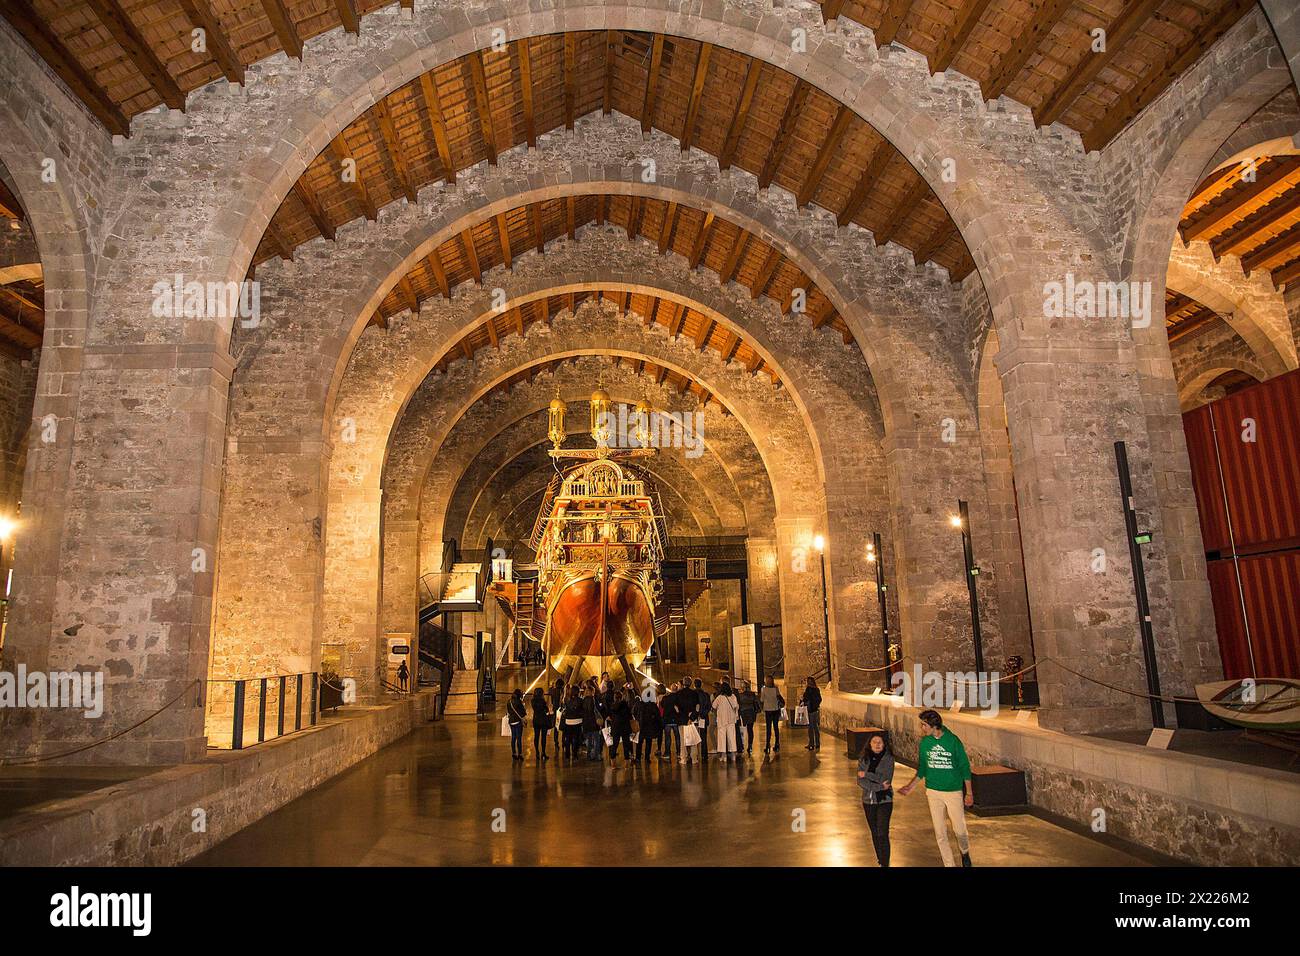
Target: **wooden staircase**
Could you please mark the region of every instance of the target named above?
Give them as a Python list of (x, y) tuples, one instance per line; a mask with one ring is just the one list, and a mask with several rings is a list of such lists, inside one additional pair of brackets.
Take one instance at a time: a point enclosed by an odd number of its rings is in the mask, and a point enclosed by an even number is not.
[(478, 668), (470, 670), (456, 670), (453, 675), (444, 712), (445, 715), (476, 715), (478, 708), (478, 696), (479, 674)]
[(526, 639), (532, 639), (535, 610), (535, 598), (536, 582), (531, 580), (518, 581), (516, 592), (515, 611), (515, 624), (517, 633)]
[(481, 566), (477, 563), (458, 563), (453, 565), (447, 580), (442, 599), (442, 604), (478, 604), (481, 598), (477, 593), (477, 577)]

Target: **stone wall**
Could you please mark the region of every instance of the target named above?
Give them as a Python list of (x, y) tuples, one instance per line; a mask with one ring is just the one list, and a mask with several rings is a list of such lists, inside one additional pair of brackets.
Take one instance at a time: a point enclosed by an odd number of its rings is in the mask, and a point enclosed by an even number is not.
[[(399, 701), (372, 707), (349, 707), (312, 728), (245, 750), (211, 753), (201, 761), (163, 769), (132, 780), (11, 817), (0, 823), (0, 866), (173, 866), (195, 857), (432, 719), (435, 695), (427, 691)], [(206, 829), (196, 830), (196, 810), (202, 810)]]

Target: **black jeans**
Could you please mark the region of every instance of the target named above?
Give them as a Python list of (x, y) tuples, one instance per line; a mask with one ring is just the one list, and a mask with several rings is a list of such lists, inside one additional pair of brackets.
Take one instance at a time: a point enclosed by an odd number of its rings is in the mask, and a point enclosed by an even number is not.
[(511, 744), (512, 756), (523, 756), (523, 746), (522, 739), (523, 723), (509, 725), (511, 733)]
[(642, 730), (638, 739), (636, 746), (636, 756), (637, 760), (641, 760), (644, 752), (644, 759), (649, 760), (651, 756), (651, 745), (653, 744), (656, 751), (661, 751), (662, 747), (663, 731), (661, 730), (656, 734), (651, 735)]
[(809, 746), (813, 748), (819, 748), (821, 744), (820, 723), (820, 714), (819, 710), (815, 711), (810, 710), (808, 713), (809, 723), (808, 728)]
[(625, 759), (631, 759), (633, 755), (633, 746), (631, 740), (631, 732), (629, 728), (626, 730), (613, 730), (613, 741), (610, 747), (610, 756), (611, 762), (617, 758), (620, 742), (622, 743), (623, 751), (623, 755)]
[(546, 744), (551, 728), (544, 726), (534, 725), (534, 730), (533, 737), (535, 754), (546, 755)]
[(863, 803), (863, 808), (871, 834), (875, 855), (881, 867), (888, 867), (890, 863), (890, 843), (889, 830), (893, 804), (892, 801), (878, 804)]
[(774, 742), (775, 748), (779, 752), (780, 744), (780, 710), (775, 711), (764, 711), (765, 725), (765, 752), (771, 749)]
[[(752, 753), (754, 741), (754, 729), (757, 714), (747, 717), (742, 717), (741, 722), (744, 728), (745, 734), (745, 745), (744, 749), (746, 753)], [(738, 748), (740, 744), (739, 734), (737, 741)]]
[(562, 730), (563, 756), (576, 759), (579, 755), (583, 740), (581, 724), (573, 725), (564, 724)]

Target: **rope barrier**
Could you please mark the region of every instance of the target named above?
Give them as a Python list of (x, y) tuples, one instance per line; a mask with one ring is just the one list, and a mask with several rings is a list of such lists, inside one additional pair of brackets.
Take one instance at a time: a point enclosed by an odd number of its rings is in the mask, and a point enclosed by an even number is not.
[(62, 758), (90, 750), (119, 738), (139, 728), (169, 708), (183, 697), (195, 686), (202, 686), (202, 681), (196, 677), (177, 695), (152, 713), (135, 724), (103, 739), (60, 753), (33, 757), (0, 759), (0, 766), (13, 766), (34, 764)]

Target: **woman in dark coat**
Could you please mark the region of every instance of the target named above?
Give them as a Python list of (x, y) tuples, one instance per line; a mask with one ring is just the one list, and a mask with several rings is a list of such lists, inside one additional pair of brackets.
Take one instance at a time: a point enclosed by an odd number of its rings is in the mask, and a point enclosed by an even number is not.
[(533, 735), (535, 759), (549, 760), (546, 750), (547, 739), (554, 724), (554, 717), (550, 710), (550, 706), (545, 693), (541, 687), (536, 687), (531, 700)]
[(507, 703), (506, 711), (511, 737), (512, 760), (523, 760), (522, 732), (526, 715), (526, 709), (521, 689), (516, 688)]
[(890, 842), (889, 831), (893, 802), (892, 780), (895, 764), (894, 758), (881, 734), (872, 734), (858, 762), (858, 784), (862, 792), (862, 804), (869, 827), (876, 856), (880, 867), (890, 867)]
[(660, 755), (662, 748), (663, 720), (658, 703), (654, 700), (641, 700), (638, 705), (637, 718), (639, 724), (638, 739), (636, 746), (636, 759), (640, 761), (644, 752), (644, 761), (649, 762), (651, 758), (651, 744), (654, 744), (656, 755)]
[(616, 691), (611, 712), (610, 726), (613, 738), (610, 747), (611, 764), (616, 760), (620, 742), (623, 746), (623, 755), (626, 760), (631, 760), (633, 755), (631, 739), (633, 716), (631, 706), (624, 691)]

